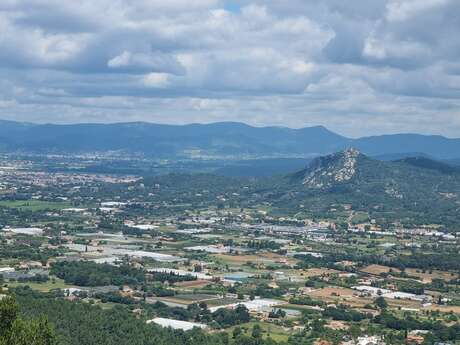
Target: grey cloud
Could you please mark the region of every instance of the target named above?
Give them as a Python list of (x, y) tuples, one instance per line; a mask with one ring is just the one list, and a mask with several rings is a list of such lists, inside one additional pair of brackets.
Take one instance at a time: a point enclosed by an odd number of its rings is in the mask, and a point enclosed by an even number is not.
[[(58, 122), (143, 120), (178, 123), (197, 121), (239, 120), (256, 124), (300, 126), (322, 124), (349, 135), (402, 131), (431, 131), (460, 136), (459, 110), (460, 88), (460, 40), (457, 36), (460, 29), (460, 2), (453, 0), (378, 0), (372, 1), (314, 0), (231, 0), (168, 0), (84, 0), (77, 2), (57, 0), (5, 0), (0, 3), (0, 118)], [(224, 8), (238, 8), (230, 12)]]
[(120, 72), (134, 73), (151, 72), (163, 72), (180, 75), (184, 75), (185, 71), (182, 65), (178, 62), (176, 58), (161, 52), (143, 53), (135, 53), (125, 50), (122, 53), (108, 60), (107, 65), (110, 68)]

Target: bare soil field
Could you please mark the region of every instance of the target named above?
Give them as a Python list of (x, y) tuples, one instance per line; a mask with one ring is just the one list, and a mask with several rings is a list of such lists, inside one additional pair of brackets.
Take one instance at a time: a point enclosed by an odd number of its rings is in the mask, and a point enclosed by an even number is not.
[(175, 296), (167, 297), (154, 297), (153, 299), (163, 302), (168, 304), (168, 303), (176, 305), (187, 305), (195, 303), (198, 303), (202, 301), (207, 301), (215, 299), (219, 299), (218, 297), (214, 295), (202, 294), (180, 294)]
[(203, 287), (211, 283), (210, 281), (206, 280), (196, 280), (194, 281), (185, 281), (176, 283), (173, 285), (177, 287), (190, 288), (196, 288)]
[(454, 313), (459, 314), (460, 312), (460, 306), (445, 306), (433, 305), (431, 306), (423, 309), (430, 310), (434, 310), (439, 311), (445, 313)]
[(342, 321), (337, 321), (331, 320), (333, 321), (329, 321), (325, 326), (325, 327), (330, 328), (336, 330), (345, 330), (349, 329), (349, 325)]
[[(316, 298), (328, 303), (341, 303), (346, 304), (354, 308), (362, 308), (367, 305), (374, 305), (374, 298), (368, 297), (361, 297), (357, 295), (355, 290), (350, 289), (346, 288), (334, 287), (326, 287), (318, 290), (313, 290), (309, 295)], [(416, 309), (418, 310), (422, 308), (421, 303), (417, 301), (406, 300), (400, 299), (386, 299), (388, 305), (392, 308), (401, 308)]]
[(424, 283), (431, 283), (433, 279), (441, 279), (447, 281), (454, 279), (458, 277), (458, 274), (453, 274), (452, 276), (451, 272), (434, 270), (430, 272), (426, 270), (424, 274), (421, 270), (408, 268), (410, 269), (406, 269), (406, 273), (410, 276), (414, 276), (419, 277), (420, 280)]
[[(390, 267), (386, 266), (373, 264), (365, 267), (362, 269), (361, 270), (362, 272), (375, 275), (378, 275), (382, 273), (387, 273), (390, 271)], [(400, 271), (396, 269), (392, 269), (396, 272), (398, 272)]]
[(272, 264), (277, 262), (291, 264), (289, 265), (295, 264), (298, 260), (292, 258), (288, 258), (277, 254), (266, 252), (268, 253), (262, 253), (258, 255), (245, 255), (241, 254), (237, 255), (219, 254), (212, 255), (216, 258), (226, 262), (237, 264), (243, 264), (247, 262), (250, 262), (258, 264)]
[(346, 288), (334, 287), (326, 287), (324, 288), (311, 291), (309, 295), (320, 299), (331, 298), (335, 299), (339, 297), (342, 298), (348, 298), (355, 297), (354, 295), (355, 291), (351, 289)]
[[(405, 270), (408, 276), (418, 278), (422, 282), (427, 284), (432, 282), (433, 279), (441, 279), (447, 281), (457, 278), (459, 274), (453, 274), (450, 272), (437, 270), (427, 271), (423, 272), (422, 270), (418, 269), (409, 268)], [(391, 268), (390, 267), (381, 265), (370, 265), (360, 270), (363, 271), (362, 272), (375, 275), (379, 275), (381, 273), (389, 273)], [(391, 269), (395, 272), (402, 272), (395, 268)]]
[(318, 276), (333, 274), (338, 274), (342, 272), (337, 270), (325, 268), (311, 268), (309, 269), (303, 270), (301, 273), (301, 275), (307, 278), (311, 277)]

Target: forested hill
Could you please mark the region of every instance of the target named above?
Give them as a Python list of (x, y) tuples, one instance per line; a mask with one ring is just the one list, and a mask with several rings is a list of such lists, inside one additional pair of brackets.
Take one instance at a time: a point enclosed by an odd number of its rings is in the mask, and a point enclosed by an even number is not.
[(272, 196), (276, 195), (275, 203), (281, 207), (299, 210), (299, 205), (303, 204), (316, 209), (325, 211), (335, 204), (350, 204), (357, 210), (372, 211), (403, 216), (413, 217), (417, 215), (422, 218), (433, 216), (433, 219), (444, 219), (448, 222), (454, 221), (459, 209), (460, 181), (460, 170), (456, 167), (422, 157), (386, 162), (373, 159), (354, 149), (344, 151), (314, 159), (305, 169), (280, 179)]
[(394, 220), (402, 219), (412, 224), (440, 224), (460, 226), (458, 217), (460, 197), (460, 173), (458, 168), (425, 158), (415, 158), (393, 161), (382, 161), (371, 158), (354, 149), (350, 149), (314, 159), (303, 169), (293, 173), (271, 177), (247, 178), (232, 178), (209, 174), (172, 174), (145, 178), (144, 182), (147, 187), (159, 186), (156, 190), (157, 196), (163, 200), (173, 200), (199, 207), (206, 205), (215, 205), (218, 199), (220, 207), (250, 207), (263, 204), (269, 207), (270, 211), (293, 215), (300, 213), (326, 218), (338, 216), (330, 212), (342, 212), (344, 205), (351, 205), (354, 211), (361, 211), (375, 218)]
[(351, 188), (357, 192), (381, 192), (396, 198), (403, 198), (411, 191), (420, 191), (442, 193), (455, 193), (460, 184), (460, 168), (423, 157), (414, 157), (393, 161), (381, 161), (368, 157), (356, 149), (351, 148), (333, 154), (316, 158), (309, 163), (306, 168), (288, 177), (293, 185), (299, 184), (308, 189), (320, 189), (324, 191)]
[(78, 153), (115, 151), (125, 153), (138, 153), (154, 157), (165, 157), (171, 159), (188, 157), (210, 158), (221, 157), (243, 158), (280, 157), (310, 157), (332, 153), (352, 146), (371, 156), (386, 155), (399, 155), (405, 157), (414, 152), (428, 155), (440, 159), (457, 159), (460, 154), (460, 139), (450, 139), (440, 136), (430, 136), (414, 134), (405, 134), (374, 136), (356, 139), (351, 139), (337, 134), (321, 126), (294, 129), (283, 127), (253, 127), (242, 123), (226, 122), (208, 124), (166, 125), (141, 122), (105, 124), (76, 124), (66, 125), (22, 123), (9, 121), (0, 121), (0, 151), (6, 152), (17, 151), (41, 153)]

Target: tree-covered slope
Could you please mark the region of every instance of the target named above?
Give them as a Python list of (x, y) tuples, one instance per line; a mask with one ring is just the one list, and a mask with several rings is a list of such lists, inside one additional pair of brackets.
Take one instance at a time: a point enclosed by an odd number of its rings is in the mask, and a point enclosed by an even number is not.
[(351, 204), (354, 209), (404, 219), (418, 217), (422, 221), (430, 219), (434, 221), (443, 219), (447, 223), (458, 222), (460, 186), (460, 174), (458, 170), (445, 164), (425, 158), (415, 159), (409, 159), (387, 162), (376, 160), (366, 156), (354, 149), (350, 149), (341, 152), (315, 159), (304, 169), (298, 172), (279, 179), (272, 192), (266, 194), (267, 198), (271, 200), (277, 207), (294, 212), (299, 212), (305, 209), (326, 212), (336, 205)]
[(209, 174), (174, 174), (144, 178), (146, 189), (155, 188), (155, 193), (159, 199), (182, 205), (186, 208), (216, 205), (220, 207), (256, 207), (260, 204), (281, 215), (302, 213), (310, 215), (337, 218), (334, 212), (344, 210), (344, 205), (351, 205), (352, 210), (365, 212), (373, 218), (405, 221), (415, 224), (424, 224), (437, 223), (447, 225), (460, 225), (459, 211), (460, 207), (460, 174), (456, 168), (437, 161), (413, 158), (395, 161), (382, 161), (371, 158), (354, 149), (350, 149), (314, 159), (303, 169), (298, 172), (270, 177), (232, 178)]

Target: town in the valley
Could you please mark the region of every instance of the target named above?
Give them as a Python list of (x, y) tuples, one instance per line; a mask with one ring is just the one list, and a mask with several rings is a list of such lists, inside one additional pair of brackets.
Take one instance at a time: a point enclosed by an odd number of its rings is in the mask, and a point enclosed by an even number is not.
[(47, 157), (40, 161), (4, 155), (0, 163), (0, 256), (1, 296), (16, 294), (19, 304), (57, 303), (83, 305), (106, 312), (123, 309), (128, 317), (149, 327), (158, 327), (187, 332), (200, 328), (203, 333), (226, 337), (230, 343), (242, 337), (272, 340), (277, 343), (304, 344), (459, 344), (460, 288), (459, 232), (439, 224), (408, 224), (403, 221), (382, 221), (346, 202), (333, 204), (323, 216), (306, 212), (285, 215), (268, 201), (256, 197), (257, 191), (245, 185), (226, 188), (187, 180), (187, 175), (172, 176), (167, 180), (155, 180), (138, 175), (63, 171), (48, 168), (48, 160), (56, 166), (56, 157)]

